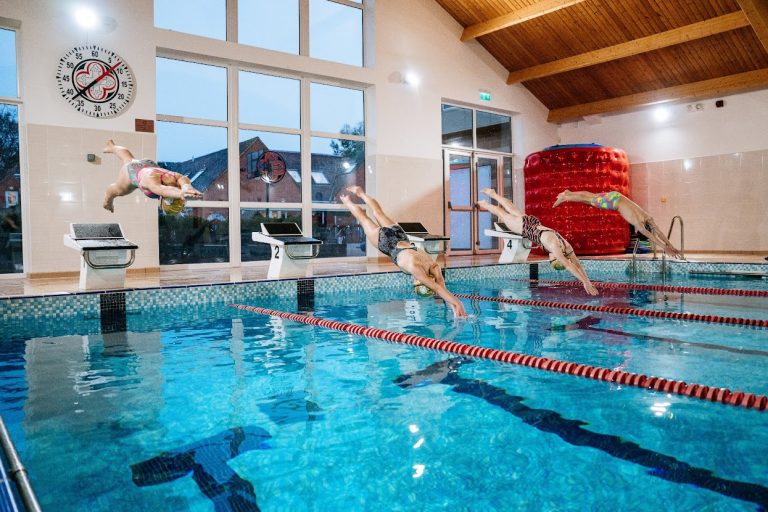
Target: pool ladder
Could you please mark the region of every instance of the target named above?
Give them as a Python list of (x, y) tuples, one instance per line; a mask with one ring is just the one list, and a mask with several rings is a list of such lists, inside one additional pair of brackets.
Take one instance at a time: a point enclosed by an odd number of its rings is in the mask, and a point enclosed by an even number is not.
[[(670, 239), (675, 224), (675, 220), (678, 220), (680, 225), (680, 251), (682, 259), (685, 259), (684, 250), (684, 223), (682, 217), (677, 215), (672, 218), (666, 239)], [(635, 242), (632, 255), (631, 277), (634, 281), (636, 274), (636, 257), (639, 244), (639, 236)], [(661, 250), (661, 270), (662, 280), (665, 281), (667, 272), (666, 263), (666, 253)], [(653, 251), (653, 260), (657, 260), (656, 251), (656, 245), (652, 243)]]
[[(8, 464), (7, 471), (7, 476), (11, 477), (16, 485), (16, 489), (24, 505), (24, 509), (28, 512), (40, 512), (41, 508), (29, 480), (26, 468), (22, 464), (2, 417), (0, 417), (0, 449), (2, 449), (5, 460)], [(12, 495), (7, 497), (14, 501), (12, 503), (14, 509), (18, 509)], [(2, 468), (3, 475), (6, 475), (6, 469)], [(10, 482), (3, 478), (6, 485)]]

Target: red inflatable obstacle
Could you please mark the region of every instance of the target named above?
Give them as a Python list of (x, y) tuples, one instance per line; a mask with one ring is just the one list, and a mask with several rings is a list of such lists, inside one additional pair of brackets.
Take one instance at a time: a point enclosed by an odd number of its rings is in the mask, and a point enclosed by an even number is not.
[(595, 144), (554, 145), (527, 157), (524, 168), (525, 194), (525, 213), (539, 218), (543, 224), (560, 232), (573, 246), (577, 254), (611, 254), (624, 253), (629, 243), (629, 226), (618, 213), (599, 209), (588, 205), (573, 203), (564, 203), (556, 208), (551, 208), (558, 194), (564, 190), (578, 191), (582, 190), (599, 193), (615, 190), (629, 197), (629, 165), (626, 153), (622, 150)]

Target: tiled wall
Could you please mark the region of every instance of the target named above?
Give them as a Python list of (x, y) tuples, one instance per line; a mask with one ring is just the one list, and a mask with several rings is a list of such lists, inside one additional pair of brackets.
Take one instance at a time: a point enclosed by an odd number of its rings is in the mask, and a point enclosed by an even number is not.
[[(667, 231), (674, 216), (679, 215), (684, 219), (685, 250), (698, 251), (727, 251), (768, 252), (768, 150), (756, 151), (655, 162), (631, 164), (630, 173), (631, 198), (651, 214), (663, 231)], [(680, 242), (680, 230), (676, 225), (670, 240), (677, 246)]]
[[(313, 286), (308, 286), (310, 279), (290, 279), (266, 281), (126, 290), (118, 292), (90, 292), (31, 297), (0, 298), (0, 322), (24, 323), (32, 319), (44, 319), (67, 318), (76, 315), (90, 319), (98, 319), (102, 313), (102, 295), (121, 294), (120, 300), (127, 313), (174, 307), (194, 307), (202, 305), (218, 305), (262, 299), (296, 298), (297, 291), (304, 292), (313, 288), (312, 294), (338, 294), (351, 291), (368, 291), (378, 289), (410, 289), (412, 285), (411, 277), (399, 272), (385, 272), (372, 274), (314, 278)], [(538, 274), (541, 279), (572, 279), (566, 274), (555, 271), (546, 262), (541, 264), (502, 264), (477, 267), (454, 267), (446, 269), (445, 275), (448, 286), (453, 282), (484, 279), (527, 279), (531, 274), (531, 267), (538, 267)], [(666, 261), (667, 272), (678, 275), (687, 275), (689, 271), (756, 271), (765, 272), (766, 265), (746, 264), (695, 263), (676, 261)], [(583, 260), (587, 273), (630, 272), (632, 264), (631, 260)], [(636, 272), (641, 273), (660, 273), (662, 261), (641, 260), (636, 262)]]
[[(155, 134), (119, 133), (103, 130), (91, 130), (29, 124), (27, 128), (29, 177), (29, 226), (25, 227), (25, 232), (28, 258), (25, 267), (29, 273), (76, 272), (79, 268), (79, 254), (63, 245), (63, 235), (69, 232), (69, 223), (92, 223), (119, 222), (126, 237), (140, 246), (134, 268), (153, 268), (158, 266), (157, 202), (137, 192), (115, 200), (115, 214), (105, 210), (102, 205), (106, 187), (116, 179), (122, 163), (115, 156), (102, 153), (106, 140), (110, 138), (132, 150), (137, 157), (153, 158), (155, 154)], [(94, 162), (87, 162), (87, 154), (97, 155)]]

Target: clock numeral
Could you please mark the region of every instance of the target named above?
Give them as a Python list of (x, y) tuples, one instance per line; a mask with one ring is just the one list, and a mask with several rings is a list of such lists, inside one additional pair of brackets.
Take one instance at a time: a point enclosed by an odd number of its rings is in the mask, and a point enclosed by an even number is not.
[(112, 102), (109, 103), (109, 108), (111, 109), (115, 109), (117, 107), (116, 103)]
[(70, 78), (68, 75), (64, 75), (61, 79), (66, 82), (69, 82)]
[(115, 70), (118, 74), (122, 75), (123, 74), (123, 70), (122, 68), (118, 68)]
[(70, 69), (74, 68), (74, 63), (72, 62), (67, 62), (66, 64), (67, 68), (71, 68)]
[(125, 97), (123, 93), (119, 93), (117, 96), (118, 101), (119, 100), (123, 100)]
[(75, 53), (75, 57), (77, 60), (81, 60), (83, 57), (82, 53), (77, 52)]
[(94, 50), (92, 50), (91, 53), (92, 57), (97, 57), (99, 56), (99, 52)]
[(94, 111), (99, 112), (101, 111), (101, 105), (94, 105)]
[(71, 95), (75, 93), (75, 91), (71, 88), (70, 88), (66, 90), (67, 95)]
[(81, 107), (85, 106), (84, 105), (84, 100), (78, 99), (76, 102), (76, 106)]
[(128, 86), (128, 82), (126, 81), (122, 81), (121, 84), (122, 87), (126, 87)]

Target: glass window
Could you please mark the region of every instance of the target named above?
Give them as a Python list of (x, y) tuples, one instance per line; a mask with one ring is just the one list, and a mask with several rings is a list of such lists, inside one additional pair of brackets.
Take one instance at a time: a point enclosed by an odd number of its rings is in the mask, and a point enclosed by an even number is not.
[(299, 54), (299, 0), (238, 0), (238, 38), (240, 43), (263, 48), (294, 54)]
[(296, 223), (300, 228), (302, 227), (301, 210), (265, 209), (241, 209), (241, 257), (242, 261), (261, 261), (270, 260), (272, 257), (269, 244), (254, 242), (252, 239), (252, 232), (261, 232), (261, 226), (262, 222), (278, 223)]
[(464, 108), (444, 104), (442, 107), (442, 141), (443, 145), (449, 145), (459, 147), (473, 147), (473, 128), (472, 109)]
[(187, 208), (181, 213), (174, 216), (159, 214), (159, 250), (160, 264), (208, 263), (229, 261), (228, 208), (224, 207), (200, 207), (198, 208)]
[(157, 58), (157, 114), (168, 115), (223, 121), (227, 121), (227, 77), (226, 68), (165, 58)]
[(222, 40), (226, 39), (226, 0), (154, 0), (154, 15), (156, 27), (178, 31)]
[(477, 111), (477, 148), (503, 152), (511, 152), (511, 117), (482, 111)]
[[(278, 202), (301, 203), (301, 156), (299, 135), (240, 130), (240, 190), (241, 202)], [(285, 162), (286, 173), (277, 183), (268, 183), (261, 178), (260, 159), (266, 150), (278, 153)]]
[(300, 80), (242, 71), (239, 74), (239, 121), (243, 123), (265, 125), (296, 129), (300, 128)]
[(455, 251), (466, 250), (471, 250), (473, 249), (471, 241), (471, 212), (457, 212), (455, 211), (451, 213), (450, 220), (450, 227), (451, 249)]
[(503, 160), (503, 196), (509, 198), (513, 198), (513, 161), (512, 157), (504, 157)]
[(358, 66), (363, 65), (362, 9), (344, 5), (328, 0), (310, 0), (309, 26), (310, 32), (310, 57), (327, 60)]
[(363, 91), (359, 90), (327, 85), (312, 82), (310, 90), (311, 114), (311, 130), (316, 131), (360, 135), (364, 135), (364, 108)]
[(0, 199), (0, 273), (23, 273), (22, 234), (19, 149), (18, 107), (10, 105), (0, 104), (0, 183), (2, 187)]
[(18, 97), (17, 80), (16, 49), (15, 31), (3, 29), (0, 29), (0, 97)]
[(335, 139), (312, 137), (311, 169), (312, 181), (312, 203), (339, 203), (339, 197), (346, 187), (353, 185), (357, 185), (365, 188), (365, 151), (363, 142), (343, 139)]
[(206, 201), (226, 201), (228, 197), (228, 181), (227, 128), (168, 122), (157, 122), (157, 153), (158, 163), (163, 167), (189, 177), (194, 187), (202, 192)]
[(320, 247), (319, 257), (365, 256), (365, 246), (366, 242), (364, 231), (352, 214), (346, 211), (313, 210), (312, 221), (312, 236), (324, 242)]

